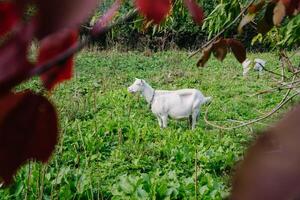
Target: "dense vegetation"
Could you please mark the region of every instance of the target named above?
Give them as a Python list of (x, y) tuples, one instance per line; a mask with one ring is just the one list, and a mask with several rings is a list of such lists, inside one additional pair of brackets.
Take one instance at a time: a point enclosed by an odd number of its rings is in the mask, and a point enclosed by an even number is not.
[[(242, 71), (241, 66), (232, 56), (228, 56), (222, 63), (213, 58), (209, 61), (206, 68), (200, 69), (195, 67), (196, 59), (187, 59), (186, 52), (174, 51), (161, 52), (153, 54), (147, 54), (135, 52), (121, 53), (112, 51), (102, 52), (84, 52), (79, 54), (76, 61), (76, 74), (73, 80), (59, 86), (53, 93), (51, 97), (56, 104), (60, 114), (61, 124), (61, 135), (60, 142), (49, 164), (45, 166), (35, 163), (24, 166), (17, 174), (15, 183), (9, 188), (0, 191), (0, 199), (111, 199), (190, 199), (195, 198), (195, 189), (199, 199), (221, 199), (228, 195), (230, 188), (230, 178), (236, 163), (242, 156), (250, 141), (254, 139), (257, 132), (267, 125), (257, 124), (232, 131), (222, 131), (205, 124), (203, 116), (207, 106), (202, 109), (200, 122), (194, 132), (188, 129), (186, 121), (170, 121), (170, 126), (164, 130), (159, 129), (156, 119), (149, 110), (145, 101), (137, 96), (129, 95), (126, 88), (133, 82), (134, 77), (144, 78), (156, 88), (174, 89), (178, 88), (193, 87), (200, 89), (205, 94), (214, 98), (208, 115), (208, 119), (217, 123), (230, 126), (235, 125), (240, 121), (255, 118), (270, 110), (280, 101), (284, 91), (256, 96), (250, 96), (258, 91), (270, 88), (273, 84), (273, 75), (266, 72), (260, 78), (255, 72), (251, 72), (247, 78), (241, 77)], [(261, 57), (267, 60), (267, 67), (276, 71), (279, 67), (277, 60), (271, 52), (264, 54), (249, 54), (251, 58)], [(33, 88), (38, 91), (42, 90), (38, 80), (34, 80), (20, 87), (25, 88)], [(278, 118), (280, 114), (263, 122), (269, 123)], [(195, 177), (197, 177), (197, 185), (195, 188)]]
[[(234, 19), (239, 13), (241, 9), (248, 1), (226, 0), (198, 1), (203, 8), (207, 17), (202, 25), (196, 25), (193, 21), (188, 11), (181, 0), (174, 0), (173, 2), (172, 13), (162, 24), (153, 26), (148, 26), (145, 29), (145, 23), (142, 17), (139, 17), (121, 26), (114, 28), (105, 38), (101, 38), (98, 42), (103, 46), (107, 48), (117, 45), (122, 49), (138, 49), (143, 50), (146, 48), (150, 48), (156, 50), (179, 48), (194, 49), (199, 47), (201, 43), (202, 43), (217, 33)], [(111, 5), (114, 1), (110, 0), (104, 2), (97, 10), (94, 16), (90, 20), (90, 24), (93, 24)], [(247, 30), (247, 35), (239, 36), (246, 44), (249, 48), (251, 39), (255, 34), (255, 30), (250, 27)], [(130, 10), (134, 8), (132, 1), (126, 1), (121, 7), (118, 16), (121, 16), (125, 14)], [(237, 34), (236, 30), (234, 27), (225, 32), (225, 36), (232, 36)], [(84, 27), (82, 33), (87, 33)]]
[[(106, 36), (96, 40), (97, 48), (101, 48), (108, 49), (116, 47), (122, 50), (144, 50), (149, 48), (153, 50), (178, 49), (197, 49), (206, 41), (218, 33), (235, 19), (241, 11), (249, 2), (242, 0), (228, 0), (198, 1), (203, 8), (205, 12), (206, 17), (202, 25), (196, 25), (181, 0), (174, 0), (171, 13), (164, 22), (159, 25), (148, 24), (144, 22), (142, 17), (138, 17), (112, 29)], [(300, 17), (298, 16), (293, 19), (284, 21), (281, 27), (275, 27), (264, 37), (260, 34), (258, 34), (256, 26), (263, 17), (263, 12), (244, 28), (243, 34), (237, 34), (237, 28), (240, 21), (239, 19), (221, 35), (228, 38), (233, 37), (239, 39), (245, 46), (248, 50), (267, 51), (275, 48), (279, 48), (278, 43), (285, 48), (293, 48), (299, 46), (299, 38), (294, 36), (299, 35), (300, 28)], [(82, 36), (88, 34), (86, 27), (93, 25), (100, 16), (111, 6), (114, 1), (110, 0), (102, 3), (96, 10), (95, 14), (90, 19), (87, 24), (82, 27)], [(127, 1), (122, 4), (117, 17), (122, 16), (134, 8), (133, 1)]]
[[(116, 16), (123, 1), (106, 2), (82, 29), (81, 36), (87, 38), (78, 41), (78, 26), (89, 17), (96, 4), (96, 0), (89, 0), (74, 2), (60, 1), (5, 1), (0, 3), (1, 42), (0, 57), (0, 139), (1, 143), (0, 166), (0, 197), (4, 199), (51, 199), (56, 198), (75, 199), (223, 199), (229, 195), (233, 199), (255, 199), (259, 196), (268, 199), (296, 198), (299, 193), (296, 182), (300, 180), (299, 165), (300, 140), (299, 129), (300, 106), (294, 109), (270, 129), (264, 129), (263, 134), (257, 138), (244, 156), (245, 149), (261, 129), (280, 117), (275, 115), (263, 122), (246, 126), (243, 122), (263, 115), (262, 120), (271, 116), (265, 112), (275, 107), (283, 111), (282, 105), (293, 104), (292, 98), (299, 96), (299, 59), (293, 54), (291, 63), (285, 51), (299, 46), (300, 0), (256, 1), (221, 0), (199, 6), (196, 0), (175, 1), (169, 0), (135, 0), (135, 6), (127, 2)], [(170, 89), (189, 87), (199, 88), (207, 95), (214, 97), (213, 104), (203, 109), (202, 115), (206, 109), (205, 119), (194, 131), (190, 131), (184, 122), (172, 122), (168, 129), (161, 130), (144, 101), (127, 93), (126, 89), (136, 75), (145, 78), (154, 86)], [(246, 59), (246, 46), (259, 40), (259, 47), (274, 54), (250, 55), (267, 59), (268, 65), (263, 76), (259, 77), (253, 73), (247, 78), (241, 76), (241, 65), (228, 57), (222, 65), (214, 60), (208, 61), (212, 54), (219, 60), (224, 60), (229, 49), (243, 66), (245, 71), (252, 68), (251, 61)], [(73, 77), (73, 55), (86, 47), (96, 43), (95, 47), (103, 46), (113, 48), (119, 44), (127, 50), (141, 50), (146, 53), (129, 52), (125, 53), (90, 51), (81, 53), (77, 61), (76, 78), (70, 83), (53, 90), (58, 84)], [(188, 59), (183, 52), (173, 51), (179, 47), (203, 51), (197, 65), (205, 68), (195, 69), (196, 60)], [(226, 127), (242, 123), (242, 128), (229, 131), (208, 122), (207, 118)], [(38, 46), (35, 53), (27, 52), (34, 41)], [(279, 60), (271, 60), (270, 55), (279, 55)], [(200, 42), (214, 38), (200, 48)], [(124, 15), (129, 10), (137, 16)], [(36, 79), (39, 75), (42, 81), (41, 85)], [(159, 52), (166, 49), (174, 49), (168, 52)], [(261, 94), (252, 94), (263, 89)], [(239, 166), (238, 161), (244, 157), (243, 161)], [(191, 24), (191, 17), (197, 25)], [(283, 69), (280, 73), (278, 62)], [(36, 160), (46, 164), (41, 166)], [(278, 186), (269, 185), (270, 181)]]

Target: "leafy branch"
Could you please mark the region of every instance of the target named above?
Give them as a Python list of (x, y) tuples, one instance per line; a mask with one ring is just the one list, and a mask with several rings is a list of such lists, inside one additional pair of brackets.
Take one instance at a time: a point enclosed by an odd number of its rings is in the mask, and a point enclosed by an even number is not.
[(256, 0), (252, 0), (244, 9), (242, 9), (238, 16), (229, 24), (225, 27), (216, 35), (211, 39), (203, 45), (197, 50), (191, 53), (188, 57), (189, 58), (193, 57), (194, 56), (198, 53), (203, 49), (208, 46), (217, 39), (227, 30), (233, 26), (243, 15), (247, 10), (255, 1)]
[(226, 130), (231, 130), (244, 127), (256, 123), (265, 119), (271, 116), (281, 109), (281, 108), (294, 98), (300, 94), (300, 92), (297, 92), (289, 97), (288, 96), (290, 92), (293, 88), (289, 88), (287, 92), (279, 104), (273, 109), (269, 112), (263, 116), (253, 120), (246, 122), (242, 123), (239, 125), (231, 127), (226, 127), (215, 124), (208, 120), (208, 114), (209, 108), (211, 104), (210, 104), (206, 110), (204, 118), (205, 122), (211, 126), (212, 126), (219, 129)]
[[(298, 75), (298, 71), (294, 72), (293, 71), (292, 79), (290, 82), (284, 83), (279, 82), (278, 86), (268, 90), (260, 91), (255, 94), (250, 96), (253, 96), (270, 92), (273, 92), (287, 89), (287, 91), (282, 99), (278, 104), (278, 105), (274, 107), (271, 111), (256, 119), (251, 120), (247, 122), (241, 122), (241, 124), (236, 126), (228, 127), (223, 126), (215, 124), (212, 122), (208, 120), (208, 115), (211, 104), (210, 104), (206, 110), (204, 118), (205, 122), (210, 125), (216, 128), (224, 130), (231, 130), (251, 125), (252, 124), (256, 123), (265, 119), (271, 116), (281, 109), (281, 108), (295, 97), (300, 94), (300, 91), (295, 89), (299, 87), (298, 83), (300, 82), (300, 79), (296, 79), (297, 75)], [(288, 56), (284, 53), (283, 53), (279, 55), (281, 59), (285, 58), (285, 63), (288, 68), (290, 68), (294, 69), (294, 67), (291, 62)], [(290, 93), (292, 90), (296, 90), (296, 93), (288, 97)], [(275, 74), (281, 76), (281, 75), (274, 72), (270, 70), (267, 71), (270, 73)], [(288, 78), (283, 74), (282, 76), (286, 78)]]
[[(86, 38), (80, 41), (73, 46), (71, 47), (54, 58), (49, 60), (48, 62), (37, 67), (30, 71), (27, 77), (28, 78), (29, 78), (36, 75), (40, 75), (51, 69), (53, 66), (57, 66), (57, 67), (61, 66), (58, 64), (62, 63), (71, 56), (80, 51), (92, 41), (104, 35), (112, 29), (122, 24), (131, 19), (137, 15), (137, 9), (130, 10), (127, 14), (122, 17), (121, 17), (113, 23), (112, 23), (108, 26), (103, 28), (100, 32), (94, 35), (90, 35)], [(93, 28), (88, 28), (91, 29)]]

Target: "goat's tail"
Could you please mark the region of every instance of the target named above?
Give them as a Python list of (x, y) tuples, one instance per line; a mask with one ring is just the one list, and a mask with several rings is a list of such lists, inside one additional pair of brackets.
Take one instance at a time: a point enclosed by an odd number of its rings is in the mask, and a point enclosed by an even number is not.
[(204, 100), (204, 104), (209, 104), (212, 100), (214, 98), (210, 97), (205, 97)]

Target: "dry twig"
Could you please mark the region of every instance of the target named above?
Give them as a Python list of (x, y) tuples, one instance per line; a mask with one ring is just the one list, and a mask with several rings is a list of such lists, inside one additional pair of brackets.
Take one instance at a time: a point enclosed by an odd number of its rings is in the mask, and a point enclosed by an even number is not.
[[(296, 96), (300, 94), (300, 91), (296, 92), (296, 93), (289, 97), (288, 96), (290, 93), (292, 89), (290, 87), (278, 105), (269, 112), (263, 116), (256, 119), (251, 120), (247, 122), (245, 122), (239, 125), (231, 127), (226, 127), (215, 124), (211, 122), (207, 119), (209, 108), (212, 105), (210, 104), (206, 110), (204, 118), (205, 122), (210, 125), (216, 128), (224, 130), (231, 130), (239, 128), (253, 124), (265, 119), (269, 117), (275, 113)], [(294, 82), (295, 77), (294, 75), (293, 80)]]

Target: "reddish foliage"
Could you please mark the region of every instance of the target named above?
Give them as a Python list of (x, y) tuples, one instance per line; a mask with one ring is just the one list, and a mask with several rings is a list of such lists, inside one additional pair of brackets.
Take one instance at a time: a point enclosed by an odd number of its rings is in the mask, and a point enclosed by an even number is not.
[[(77, 40), (77, 31), (60, 31), (68, 27), (76, 27), (87, 17), (96, 4), (96, 0), (77, 0), (71, 2), (66, 0), (55, 0), (51, 1), (37, 0), (16, 0), (14, 4), (10, 2), (0, 2), (0, 37), (14, 27), (12, 34), (1, 43), (0, 50), (0, 142), (0, 178), (7, 184), (11, 181), (13, 176), (18, 168), (29, 159), (38, 160), (44, 162), (48, 160), (57, 142), (57, 136), (58, 132), (56, 112), (51, 103), (44, 97), (28, 92), (14, 94), (10, 92), (13, 87), (34, 75), (33, 70), (33, 65), (28, 60), (27, 55), (29, 46), (34, 37), (42, 39), (38, 60), (38, 64), (45, 63), (57, 56), (62, 56), (63, 52), (71, 46), (75, 44)], [(43, 74), (42, 78), (45, 86), (50, 90), (57, 83), (63, 80), (71, 78), (73, 62), (72, 57), (68, 57), (63, 63), (59, 63)], [(23, 16), (25, 9), (30, 2), (34, 4), (38, 7), (37, 15), (25, 22), (19, 21), (19, 17)], [(48, 37), (49, 33), (56, 33)]]
[(238, 168), (233, 182), (232, 199), (241, 199), (250, 200), (254, 199), (259, 200), (270, 199), (274, 200), (289, 199), (299, 199), (300, 195), (300, 172), (299, 168), (300, 162), (300, 126), (299, 122), (300, 114), (300, 105), (287, 114), (280, 122), (264, 133), (259, 137), (253, 146), (249, 148), (244, 160)]
[(204, 12), (202, 8), (202, 7), (199, 6), (195, 1), (196, 0), (184, 0), (184, 2), (189, 11), (192, 16), (193, 19), (195, 23), (200, 24), (203, 22), (204, 16)]
[(274, 12), (273, 17), (273, 21), (274, 25), (278, 26), (282, 21), (286, 14), (286, 10), (285, 5), (281, 2), (283, 1), (279, 1), (276, 5), (273, 12)]
[(19, 83), (24, 80), (27, 74), (32, 67), (32, 64), (28, 62), (27, 55), (27, 50), (28, 46), (32, 39), (34, 32), (34, 24), (33, 24), (22, 27), (10, 40), (8, 40), (0, 49), (0, 95), (6, 92)]
[(149, 21), (153, 19), (154, 23), (159, 24), (162, 20), (163, 21), (170, 11), (171, 7), (171, 0), (135, 0), (136, 7), (138, 8), (138, 9)]
[(203, 49), (201, 58), (198, 60), (197, 65), (199, 67), (204, 67), (206, 63), (209, 59), (211, 55), (212, 49), (212, 45), (208, 46), (207, 48)]
[(242, 43), (239, 41), (235, 39), (226, 39), (227, 44), (231, 49), (234, 55), (239, 62), (242, 63), (246, 60), (246, 50)]
[(39, 10), (37, 18), (39, 23), (38, 38), (42, 38), (61, 29), (68, 28), (74, 28), (78, 26), (90, 15), (92, 10), (95, 6), (97, 2), (96, 0), (75, 0), (71, 1), (67, 0), (53, 0), (49, 1), (43, 0), (35, 0)]
[(254, 3), (250, 5), (248, 9), (247, 10), (248, 14), (243, 17), (238, 27), (238, 32), (241, 33), (244, 26), (252, 21), (255, 17), (256, 13), (260, 11), (263, 7), (265, 4), (265, 0), (260, 0), (258, 3), (254, 4)]
[(255, 4), (251, 4), (248, 9), (247, 8), (248, 13), (252, 14), (256, 13), (262, 9), (265, 4), (265, 0), (260, 0), (259, 2)]
[(259, 33), (265, 34), (274, 26), (273, 21), (273, 12), (276, 5), (276, 2), (274, 1), (272, 1), (268, 3), (263, 19), (258, 23), (258, 27), (257, 28)]
[[(77, 31), (71, 30), (66, 30), (50, 35), (41, 41), (41, 46), (39, 50), (38, 61), (38, 65), (41, 65), (60, 54), (75, 44), (76, 44), (78, 35)], [(50, 91), (56, 84), (68, 79), (72, 78), (73, 70), (73, 56), (68, 58), (64, 62), (52, 67), (52, 68), (43, 74), (41, 76), (44, 86)]]
[(10, 2), (0, 2), (0, 25), (1, 23), (0, 30), (0, 36), (6, 33), (16, 24), (19, 19), (18, 12), (17, 14), (17, 9), (15, 4)]
[(216, 58), (221, 61), (225, 58), (227, 54), (228, 48), (232, 51), (237, 60), (241, 63), (246, 59), (246, 50), (241, 42), (237, 40), (233, 39), (224, 39), (222, 38), (215, 41), (209, 46), (203, 50), (202, 55), (197, 64), (197, 66), (199, 66), (203, 67), (210, 57), (211, 53), (213, 53)]
[(29, 91), (15, 94), (10, 93), (0, 99), (0, 176), (6, 184), (10, 183), (14, 174), (15, 174), (17, 169), (29, 159), (37, 160), (43, 162), (47, 161), (53, 151), (58, 138), (58, 131), (56, 111), (51, 103), (45, 98), (39, 95), (37, 95)]
[(252, 21), (255, 17), (255, 13), (248, 13), (248, 14), (244, 16), (240, 22), (239, 26), (238, 27), (238, 33), (242, 33), (243, 29), (243, 27)]
[(290, 16), (294, 15), (294, 14), (299, 12), (300, 10), (300, 0), (280, 0), (284, 5), (285, 6), (285, 10), (287, 15)]
[(290, 16), (297, 15), (300, 11), (300, 0), (274, 0), (270, 2), (269, 2), (267, 6), (265, 14), (263, 20), (258, 23), (258, 32), (264, 34), (268, 32), (274, 25), (278, 26), (281, 23), (285, 16)]
[[(16, 85), (35, 74), (30, 72), (32, 65), (27, 58), (27, 49), (34, 36), (41, 40), (38, 58), (38, 67), (62, 55), (70, 55), (63, 52), (76, 44), (77, 32), (72, 30), (86, 19), (96, 4), (97, 0), (54, 0), (50, 1), (42, 0), (16, 0), (12, 1), (0, 2), (0, 36), (4, 35), (15, 26), (13, 33), (3, 44), (0, 49), (0, 177), (8, 184), (20, 166), (30, 159), (46, 162), (53, 151), (58, 139), (58, 129), (56, 112), (53, 106), (46, 98), (28, 91), (15, 94), (9, 91)], [(300, 151), (298, 142), (300, 138), (298, 132), (299, 128), (297, 122), (299, 118), (299, 108), (281, 123), (261, 137), (247, 155), (244, 163), (237, 174), (233, 190), (233, 198), (250, 199), (281, 199), (292, 194), (300, 194), (298, 190), (300, 175), (298, 168), (300, 161), (299, 157)], [(238, 61), (242, 63), (246, 58), (246, 50), (239, 41), (232, 39), (219, 39), (203, 50), (203, 55), (197, 64), (204, 66), (212, 52), (217, 59), (222, 60), (226, 57), (228, 49), (231, 49)], [(273, 27), (273, 13), (278, 12), (274, 8), (280, 1), (284, 6), (278, 8), (280, 13), (275, 15), (275, 24), (279, 24), (286, 15), (292, 16), (300, 11), (300, 0), (273, 0), (268, 4), (263, 21), (259, 24), (259, 31), (265, 33)], [(171, 0), (134, 0), (138, 10), (150, 21), (159, 24), (169, 13), (171, 9)], [(73, 56), (67, 58), (62, 62), (58, 63), (41, 75), (45, 87), (50, 90), (58, 83), (72, 77), (73, 63)], [(103, 32), (118, 10), (122, 0), (116, 0), (112, 6), (98, 21), (92, 32), (94, 36)], [(197, 4), (195, 0), (185, 0), (186, 5), (196, 23), (200, 24), (204, 17), (204, 12)], [(37, 8), (37, 15), (24, 24), (18, 21), (29, 2), (35, 4)], [(248, 13), (255, 13), (263, 7), (264, 0), (261, 0), (258, 4), (250, 6)], [(247, 23), (253, 19), (248, 17), (243, 24)], [(262, 182), (256, 177), (256, 172), (259, 178), (264, 177)], [(286, 134), (282, 134), (282, 130), (286, 130)], [(275, 192), (271, 191), (275, 188)]]
[(92, 32), (93, 36), (97, 35), (97, 36), (101, 35), (101, 32), (105, 31), (105, 28), (108, 24), (113, 18), (116, 14), (120, 7), (122, 0), (116, 0), (109, 10), (108, 9), (104, 15), (100, 18), (94, 26), (92, 30)]
[(226, 40), (222, 39), (220, 39), (215, 42), (214, 41), (213, 49), (213, 53), (216, 58), (221, 61), (223, 61), (227, 54), (227, 47)]

